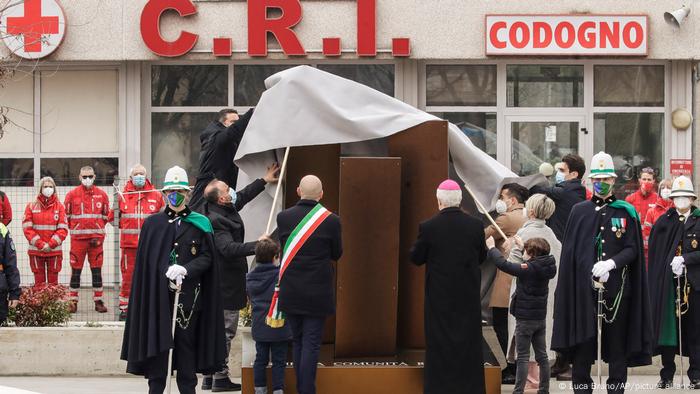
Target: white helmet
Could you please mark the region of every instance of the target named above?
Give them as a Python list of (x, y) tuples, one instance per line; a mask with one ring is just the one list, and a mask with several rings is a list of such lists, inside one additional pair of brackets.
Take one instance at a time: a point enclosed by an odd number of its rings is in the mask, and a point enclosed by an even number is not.
[(596, 178), (607, 178), (611, 177), (615, 178), (617, 177), (614, 166), (612, 157), (608, 154), (601, 151), (593, 156), (591, 163), (590, 169), (590, 173), (589, 178), (595, 179)]
[(188, 179), (186, 171), (182, 168), (178, 166), (174, 166), (167, 170), (165, 177), (163, 191), (172, 190), (190, 190)]
[(698, 198), (694, 192), (694, 187), (692, 181), (688, 177), (684, 176), (680, 176), (673, 181), (673, 183), (670, 198), (679, 197), (689, 197)]

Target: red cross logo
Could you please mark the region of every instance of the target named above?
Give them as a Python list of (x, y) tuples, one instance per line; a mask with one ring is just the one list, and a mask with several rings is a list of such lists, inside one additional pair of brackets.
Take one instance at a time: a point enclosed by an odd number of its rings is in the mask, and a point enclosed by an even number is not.
[(46, 56), (54, 51), (61, 42), (65, 33), (65, 16), (57, 0), (25, 0), (11, 5), (0, 14), (0, 35), (5, 43), (12, 52), (21, 57), (34, 59)]
[(42, 47), (41, 39), (44, 34), (59, 34), (59, 20), (58, 16), (42, 16), (42, 0), (24, 0), (24, 16), (20, 17), (7, 17), (7, 33), (13, 35), (22, 35), (24, 40), (24, 50), (27, 52), (40, 52)]

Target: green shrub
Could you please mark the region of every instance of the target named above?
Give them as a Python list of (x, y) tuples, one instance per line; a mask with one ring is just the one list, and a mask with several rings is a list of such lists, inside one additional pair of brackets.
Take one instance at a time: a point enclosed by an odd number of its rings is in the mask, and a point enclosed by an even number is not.
[(67, 298), (67, 287), (59, 285), (42, 285), (44, 286), (26, 287), (22, 289), (22, 293), (17, 307), (10, 310), (9, 320), (19, 327), (54, 327), (64, 324), (70, 320), (69, 302)]

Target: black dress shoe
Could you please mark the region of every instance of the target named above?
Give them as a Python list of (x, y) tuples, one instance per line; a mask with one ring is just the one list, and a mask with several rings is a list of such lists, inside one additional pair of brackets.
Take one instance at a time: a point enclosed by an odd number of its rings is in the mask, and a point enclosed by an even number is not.
[(514, 374), (510, 373), (506, 370), (502, 373), (502, 382), (500, 382), (504, 385), (514, 385), (515, 383), (516, 378)]
[(241, 385), (230, 381), (229, 377), (221, 379), (214, 379), (211, 387), (213, 392), (240, 391), (242, 387)]
[(673, 380), (671, 379), (663, 379), (663, 378), (658, 382), (657, 387), (657, 388), (662, 389), (668, 389), (673, 387)]
[(691, 380), (690, 383), (689, 388), (691, 389), (700, 390), (700, 379), (693, 379), (695, 380)]
[(204, 377), (202, 381), (202, 384), (201, 389), (204, 390), (211, 390), (212, 388), (212, 377)]

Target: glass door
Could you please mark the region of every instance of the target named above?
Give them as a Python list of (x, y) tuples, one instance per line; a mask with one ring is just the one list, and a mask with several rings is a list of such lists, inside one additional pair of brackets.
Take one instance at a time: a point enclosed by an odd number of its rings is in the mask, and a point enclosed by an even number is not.
[(585, 116), (580, 115), (555, 115), (551, 116), (543, 115), (513, 115), (506, 117), (506, 131), (510, 142), (507, 146), (507, 164), (513, 172), (520, 176), (532, 175), (538, 173), (541, 164), (547, 162), (553, 165), (561, 160), (564, 155), (574, 153), (580, 155), (587, 161), (589, 154), (585, 148), (590, 144), (589, 132), (586, 127)]

